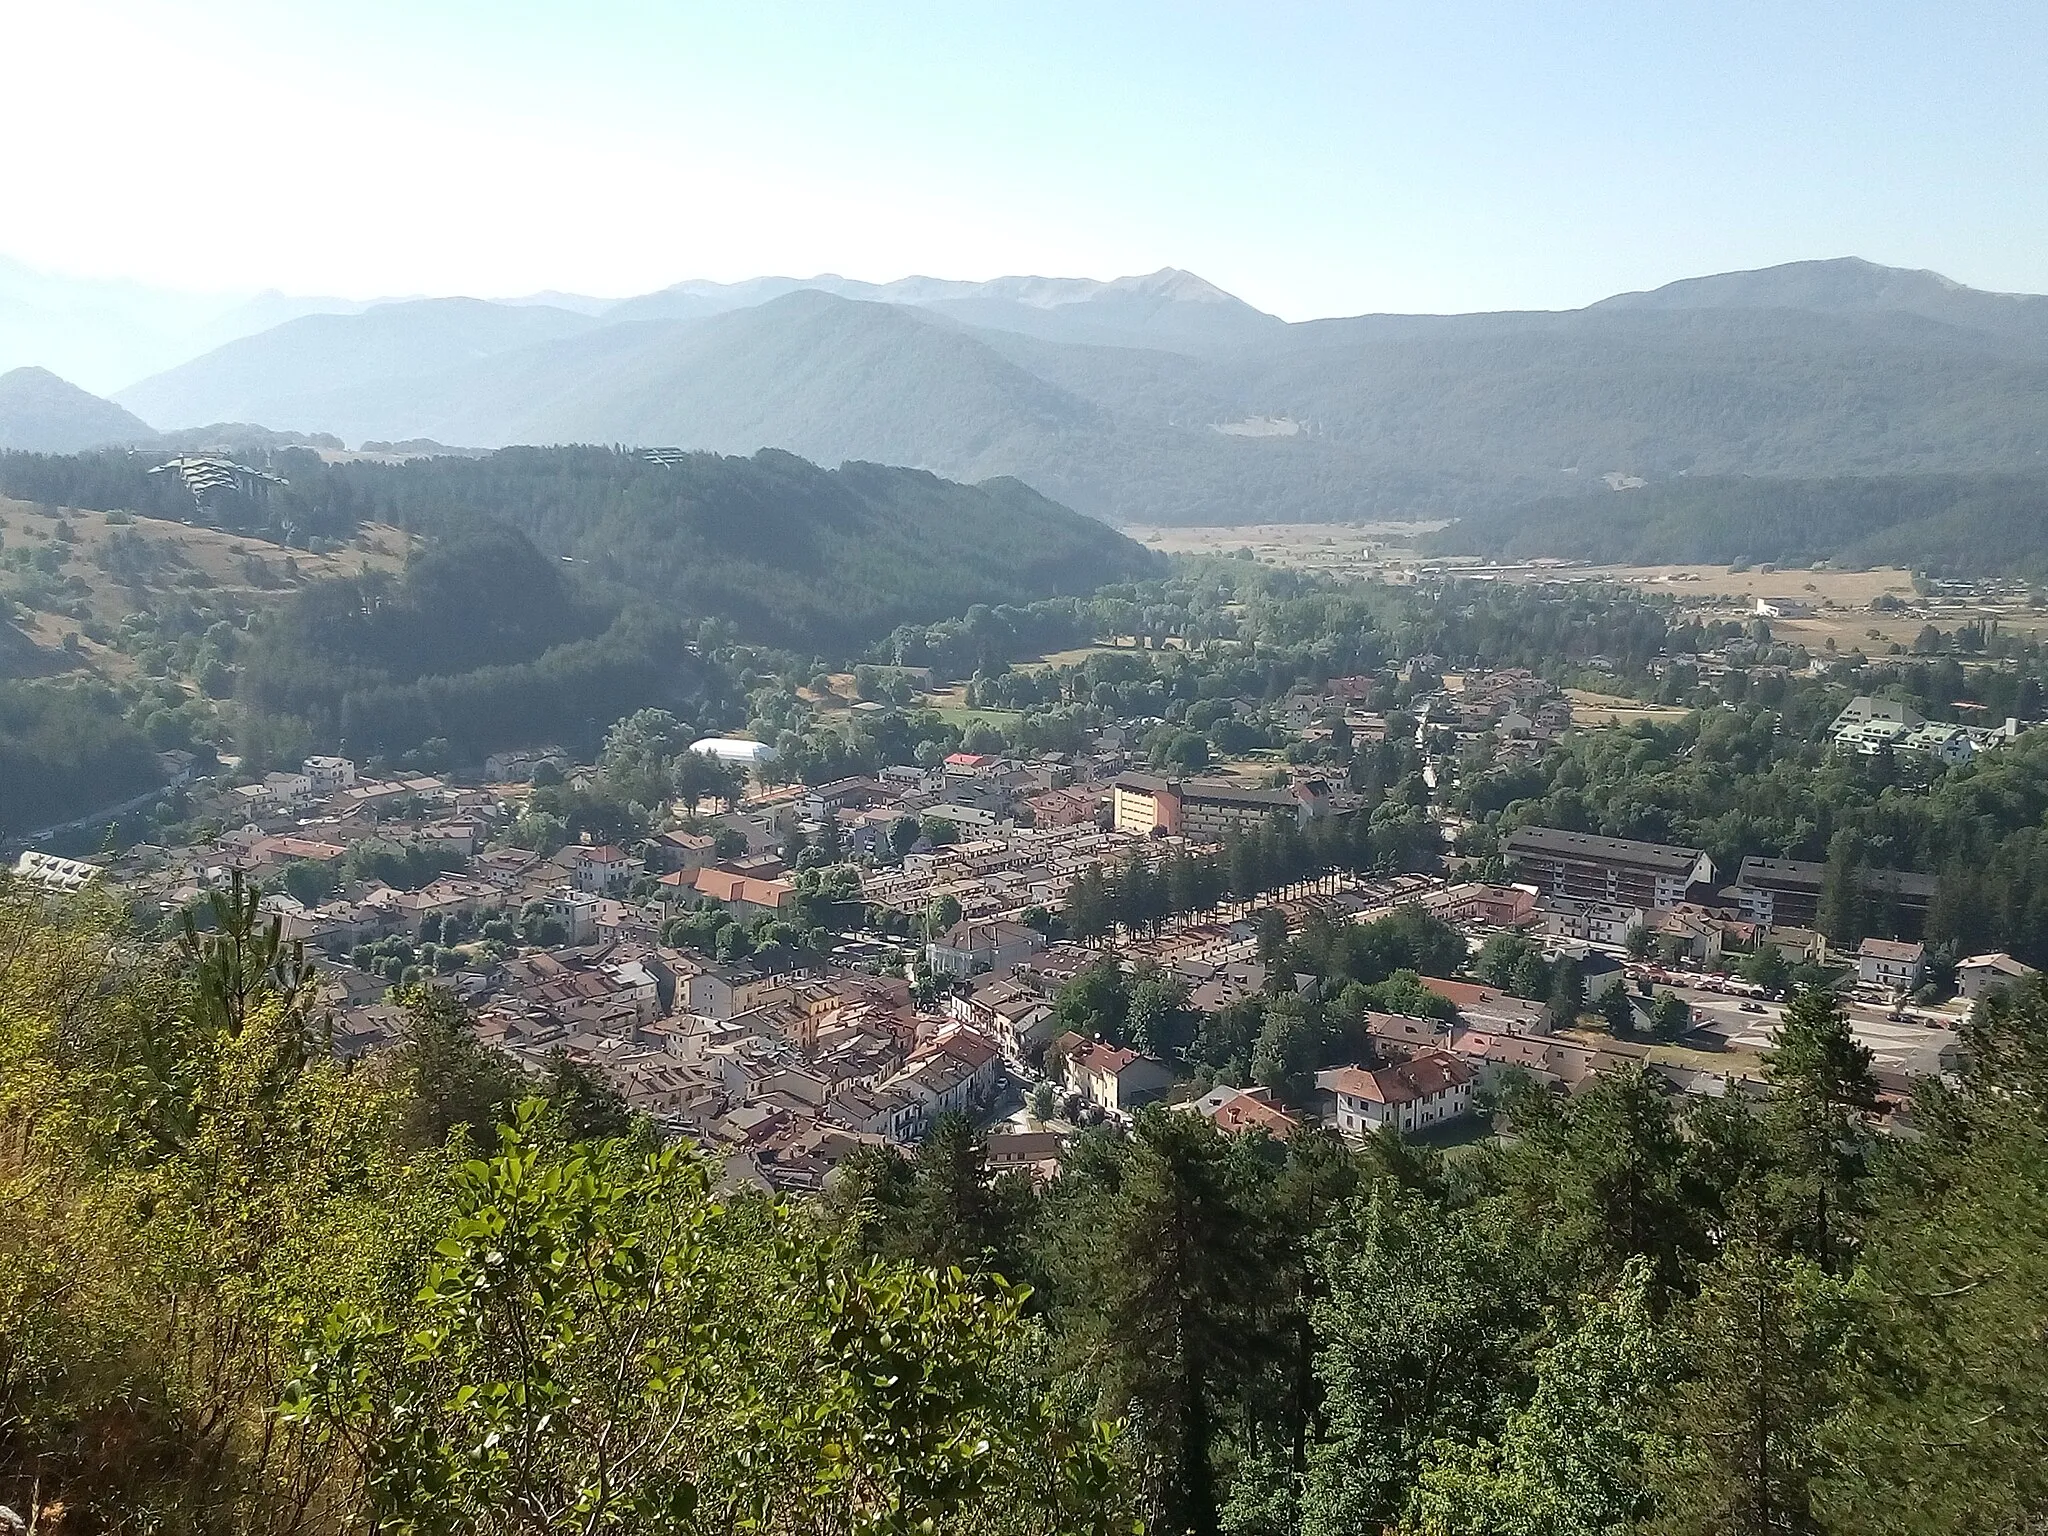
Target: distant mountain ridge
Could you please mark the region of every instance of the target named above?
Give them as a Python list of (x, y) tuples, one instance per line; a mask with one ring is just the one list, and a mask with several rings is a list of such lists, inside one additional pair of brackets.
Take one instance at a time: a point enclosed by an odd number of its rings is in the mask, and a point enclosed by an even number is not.
[(128, 410), (84, 391), (40, 367), (22, 367), (0, 374), (0, 451), (74, 453), (98, 448), (148, 443), (157, 439), (155, 431)]
[(514, 443), (623, 442), (743, 454), (774, 446), (829, 464), (851, 459), (905, 464), (969, 482), (1006, 474), (1095, 517), (1124, 522), (1302, 521), (1459, 515), (1599, 486), (1605, 474), (1815, 476), (2034, 470), (2048, 447), (2048, 299), (1980, 293), (1939, 277), (1846, 258), (1691, 279), (1573, 311), (1281, 321), (1178, 269), (1110, 281), (1017, 277), (972, 284), (920, 277), (876, 285), (835, 277), (684, 284), (604, 308), (438, 299), (300, 319), (233, 343), (119, 393), (120, 402), (160, 428), (231, 419), (358, 440), (426, 438), (484, 448)]

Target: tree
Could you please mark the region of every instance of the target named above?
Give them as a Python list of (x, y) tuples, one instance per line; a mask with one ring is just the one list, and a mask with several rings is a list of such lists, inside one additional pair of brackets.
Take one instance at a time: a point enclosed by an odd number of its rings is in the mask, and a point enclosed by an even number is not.
[(1513, 1402), (1519, 1342), (1535, 1311), (1530, 1276), (1505, 1238), (1478, 1213), (1445, 1211), (1422, 1192), (1383, 1182), (1357, 1200), (1324, 1230), (1316, 1261), (1327, 1295), (1311, 1308), (1319, 1347), (1314, 1368), (1324, 1394), (1325, 1433), (1310, 1449), (1301, 1497), (1301, 1536), (1338, 1536), (1378, 1530), (1397, 1521), (1423, 1461), (1437, 1442), (1475, 1440), (1500, 1433)]
[(1775, 1252), (1760, 1202), (1752, 1191), (1741, 1203), (1736, 1234), (1683, 1318), (1684, 1378), (1662, 1419), (1672, 1451), (1652, 1468), (1651, 1480), (1665, 1507), (1652, 1529), (1675, 1536), (1801, 1536), (1824, 1529), (1816, 1515), (1813, 1496), (1822, 1458), (1821, 1430), (1834, 1405), (1831, 1365), (1846, 1320), (1839, 1290), (1815, 1264)]
[(1130, 985), (1116, 957), (1108, 955), (1077, 972), (1054, 997), (1054, 1014), (1059, 1030), (1120, 1045), (1127, 1039), (1126, 1023), (1130, 1004)]
[(1219, 1432), (1219, 1403), (1254, 1364), (1251, 1322), (1268, 1293), (1271, 1273), (1262, 1261), (1261, 1222), (1236, 1189), (1225, 1140), (1205, 1118), (1148, 1107), (1137, 1116), (1092, 1276), (1106, 1382), (1116, 1401), (1129, 1404), (1167, 1468), (1160, 1492), (1163, 1529), (1218, 1536), (1220, 1499), (1214, 1455)]
[(1553, 993), (1555, 980), (1552, 967), (1532, 948), (1520, 956), (1514, 967), (1511, 984), (1508, 989), (1512, 995), (1528, 1000), (1547, 1000)]
[(1130, 986), (1125, 1029), (1132, 1048), (1161, 1060), (1176, 1055), (1191, 1041), (1196, 1021), (1188, 1002), (1187, 988), (1177, 977), (1154, 968), (1142, 969)]
[(212, 925), (202, 933), (190, 908), (181, 913), (183, 955), (191, 969), (195, 1014), (205, 1026), (232, 1037), (240, 1034), (252, 1009), (265, 999), (275, 999), (286, 1017), (303, 1024), (302, 1012), (313, 973), (305, 961), (302, 943), (283, 944), (280, 917), (261, 918), (259, 891), (245, 885), (240, 869), (235, 869), (228, 890), (209, 892), (206, 902)]
[(1669, 990), (1658, 993), (1651, 1011), (1652, 1032), (1661, 1040), (1676, 1040), (1685, 1034), (1690, 1027), (1691, 1010), (1689, 1005), (1675, 993)]
[(1034, 1085), (1028, 1100), (1028, 1111), (1032, 1119), (1042, 1125), (1053, 1119), (1058, 1111), (1058, 1091), (1050, 1080), (1043, 1080)]
[(407, 1308), (348, 1303), (331, 1311), (306, 1345), (301, 1372), (284, 1393), (281, 1421), (343, 1444), (363, 1467), (366, 1525), (398, 1532), (658, 1532), (686, 1529), (916, 1530), (993, 1522), (997, 1529), (1108, 1528), (1117, 1508), (1113, 1438), (1068, 1418), (1016, 1368), (1033, 1343), (1019, 1294), (997, 1282), (860, 1260), (819, 1245), (780, 1207), (727, 1208), (710, 1200), (708, 1171), (674, 1146), (637, 1154), (616, 1143), (559, 1147), (544, 1135), (542, 1105), (526, 1103), (491, 1159), (463, 1163), (452, 1175), (455, 1210), (422, 1290)]
[(1568, 957), (1560, 960), (1554, 968), (1547, 1008), (1547, 1016), (1552, 1028), (1573, 1029), (1586, 1007), (1586, 993), (1583, 975), (1576, 961)]
[(1853, 950), (1859, 941), (1869, 935), (1865, 889), (1866, 872), (1863, 839), (1854, 830), (1842, 829), (1831, 838), (1818, 902), (1817, 925), (1836, 948)]
[(1599, 1010), (1611, 1033), (1618, 1038), (1627, 1038), (1635, 1032), (1636, 1012), (1626, 987), (1617, 980), (1602, 991), (1599, 1003)]
[(1772, 1089), (1769, 1120), (1780, 1157), (1774, 1192), (1794, 1239), (1826, 1272), (1834, 1269), (1839, 1244), (1865, 1170), (1863, 1117), (1877, 1108), (1877, 1087), (1872, 1071), (1874, 1052), (1856, 1041), (1845, 1010), (1834, 992), (1802, 989), (1785, 1008), (1782, 1021), (1764, 1058), (1764, 1074)]
[(1671, 1454), (1668, 1438), (1651, 1423), (1651, 1414), (1675, 1379), (1677, 1360), (1652, 1308), (1647, 1267), (1637, 1260), (1626, 1267), (1613, 1292), (1597, 1299), (1582, 1323), (1536, 1356), (1536, 1388), (1527, 1407), (1512, 1413), (1500, 1438), (1473, 1446), (1438, 1440), (1427, 1451), (1403, 1528), (1420, 1536), (1631, 1536), (1656, 1507), (1646, 1484), (1648, 1468)]
[(1296, 1108), (1307, 1104), (1313, 1092), (1317, 1067), (1321, 1064), (1321, 1032), (1306, 1003), (1290, 993), (1267, 1000), (1264, 1020), (1251, 1054), (1251, 1076), (1256, 1084), (1269, 1090), (1283, 1104)]
[(1790, 983), (1792, 968), (1782, 951), (1766, 940), (1756, 952), (1745, 957), (1739, 967), (1739, 973), (1743, 979), (1773, 994), (1782, 993)]
[(963, 911), (958, 900), (949, 893), (943, 892), (933, 898), (924, 915), (923, 928), (927, 938), (934, 941), (940, 939), (960, 921)]
[(1289, 936), (1285, 911), (1275, 905), (1260, 909), (1257, 920), (1257, 957), (1260, 965), (1268, 971), (1270, 981), (1276, 978), (1285, 957)]
[(1653, 937), (1644, 925), (1637, 923), (1631, 925), (1624, 936), (1625, 949), (1631, 958), (1640, 961), (1648, 957), (1652, 949)]

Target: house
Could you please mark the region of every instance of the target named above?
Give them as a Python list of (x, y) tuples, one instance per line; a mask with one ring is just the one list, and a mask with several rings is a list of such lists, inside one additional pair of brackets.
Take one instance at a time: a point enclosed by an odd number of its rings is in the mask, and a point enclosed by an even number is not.
[(1810, 600), (1781, 596), (1758, 596), (1754, 603), (1754, 616), (1766, 619), (1792, 619), (1810, 617), (1814, 610)]
[(1114, 830), (1135, 836), (1178, 835), (1196, 842), (1220, 842), (1228, 831), (1257, 832), (1274, 815), (1306, 821), (1326, 807), (1326, 799), (1298, 796), (1294, 790), (1250, 789), (1219, 781), (1171, 780), (1148, 774), (1132, 773), (1120, 776), (1111, 785)]
[(1910, 992), (1917, 983), (1924, 963), (1924, 945), (1916, 943), (1870, 938), (1862, 941), (1858, 951), (1858, 979), (1861, 984), (1897, 992)]
[(665, 873), (691, 873), (714, 862), (716, 840), (712, 836), (681, 830), (671, 830), (659, 834), (649, 845), (649, 864)]
[(615, 846), (606, 845), (579, 845), (571, 851), (571, 875), (577, 890), (597, 895), (614, 896), (627, 889), (644, 873), (645, 863)]
[(588, 943), (595, 937), (600, 897), (587, 891), (562, 890), (549, 893), (544, 899), (546, 916), (562, 925), (567, 935), (565, 943), (572, 946)]
[(1433, 1050), (1394, 1065), (1373, 1070), (1351, 1065), (1317, 1072), (1317, 1086), (1334, 1094), (1336, 1127), (1341, 1134), (1361, 1140), (1388, 1126), (1409, 1134), (1464, 1117), (1470, 1112), (1475, 1068), (1447, 1051)]
[(569, 755), (559, 746), (544, 746), (496, 753), (487, 756), (483, 765), (484, 777), (490, 783), (509, 783), (530, 781), (536, 768), (545, 763), (551, 764), (558, 770), (565, 770), (570, 762)]
[(1173, 1082), (1171, 1071), (1161, 1062), (1127, 1049), (1116, 1049), (1069, 1032), (1055, 1041), (1051, 1051), (1062, 1059), (1065, 1085), (1108, 1114), (1127, 1114), (1139, 1106), (1163, 1095)]
[(1529, 825), (1516, 830), (1503, 842), (1502, 852), (1511, 865), (1544, 896), (1600, 904), (1645, 908), (1671, 907), (1683, 901), (1692, 886), (1714, 880), (1713, 862), (1704, 851)]
[(939, 975), (961, 977), (988, 970), (1005, 969), (1020, 963), (1047, 946), (1044, 935), (1026, 925), (1008, 921), (962, 921), (956, 922), (941, 938), (926, 945), (926, 963)]
[(1641, 906), (1626, 906), (1600, 902), (1581, 902), (1558, 897), (1544, 903), (1543, 930), (1547, 935), (1616, 948), (1625, 946), (1631, 929), (1649, 926), (1649, 913)]
[(762, 915), (772, 915), (782, 912), (792, 904), (796, 894), (794, 885), (778, 879), (763, 879), (712, 868), (702, 868), (695, 872), (693, 884), (698, 895), (706, 897), (743, 920)]
[(1269, 1089), (1261, 1087), (1242, 1089), (1227, 1085), (1219, 1085), (1201, 1098), (1175, 1107), (1181, 1111), (1199, 1114), (1227, 1134), (1263, 1130), (1277, 1140), (1287, 1140), (1299, 1127), (1299, 1121), (1272, 1103)]
[(1683, 958), (1698, 965), (1710, 967), (1719, 961), (1722, 953), (1723, 928), (1721, 922), (1698, 910), (1666, 910), (1652, 913), (1646, 925), (1647, 931)]
[(793, 965), (770, 964), (757, 956), (744, 961), (711, 966), (683, 980), (684, 1006), (688, 1012), (717, 1020), (729, 1020), (791, 994), (801, 975)]
[(1032, 823), (1036, 828), (1051, 829), (1094, 824), (1098, 819), (1103, 799), (1098, 792), (1082, 789), (1051, 789), (1030, 797), (1025, 801), (1032, 813)]
[(1973, 1003), (2005, 990), (2038, 973), (2035, 969), (2001, 951), (1969, 957), (1959, 962), (1956, 967), (1958, 991), (1964, 999)]

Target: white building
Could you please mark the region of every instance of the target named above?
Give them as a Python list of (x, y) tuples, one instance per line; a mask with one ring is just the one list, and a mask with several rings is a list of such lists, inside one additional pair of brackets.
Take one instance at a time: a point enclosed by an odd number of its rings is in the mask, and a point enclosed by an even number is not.
[(1969, 957), (1959, 962), (1956, 968), (1959, 994), (1967, 1001), (1974, 1002), (2004, 990), (2038, 973), (2035, 969), (2003, 952), (1995, 952)]
[(1917, 943), (1870, 938), (1862, 941), (1858, 951), (1858, 976), (1860, 984), (1900, 992), (1910, 992), (1917, 983), (1924, 963), (1924, 946)]
[(1397, 1065), (1374, 1069), (1352, 1066), (1319, 1071), (1316, 1085), (1335, 1095), (1337, 1129), (1349, 1138), (1363, 1139), (1390, 1125), (1407, 1135), (1458, 1119), (1470, 1112), (1475, 1069), (1443, 1050), (1425, 1052)]
[(55, 891), (71, 893), (81, 890), (99, 876), (100, 870), (92, 864), (32, 850), (22, 852), (14, 867), (14, 874), (17, 879)]
[(353, 761), (337, 756), (315, 756), (304, 759), (301, 771), (308, 782), (310, 795), (315, 798), (324, 798), (355, 786), (357, 782), (357, 769)]
[(958, 977), (979, 972), (1006, 968), (1022, 962), (1047, 946), (1044, 935), (1026, 925), (1002, 920), (972, 922), (964, 920), (955, 923), (941, 938), (926, 945), (926, 962), (936, 974)]

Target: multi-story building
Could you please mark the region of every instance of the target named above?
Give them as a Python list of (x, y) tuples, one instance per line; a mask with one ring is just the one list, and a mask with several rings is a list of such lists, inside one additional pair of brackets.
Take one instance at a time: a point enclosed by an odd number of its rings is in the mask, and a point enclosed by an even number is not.
[(1543, 895), (1580, 902), (1638, 908), (1671, 907), (1683, 901), (1692, 885), (1711, 882), (1715, 874), (1710, 857), (1700, 850), (1537, 827), (1524, 827), (1510, 834), (1502, 848), (1520, 878), (1534, 884)]
[[(1764, 859), (1752, 856), (1744, 858), (1731, 893), (1746, 920), (1768, 926), (1810, 928), (1816, 923), (1827, 866), (1814, 861)], [(1863, 869), (1860, 881), (1866, 904), (1890, 919), (1878, 925), (1918, 932), (1938, 884), (1933, 876), (1891, 869)]]
[(324, 798), (355, 786), (357, 782), (357, 768), (351, 760), (336, 756), (313, 756), (305, 759), (302, 765), (303, 776), (309, 781), (310, 793), (314, 798)]
[(1120, 776), (1111, 786), (1114, 830), (1143, 837), (1158, 832), (1185, 837), (1189, 842), (1219, 842), (1232, 830), (1241, 833), (1257, 831), (1275, 814), (1303, 823), (1331, 812), (1329, 787), (1313, 779), (1286, 789), (1254, 789), (1214, 780), (1173, 780), (1147, 774), (1131, 773)]

